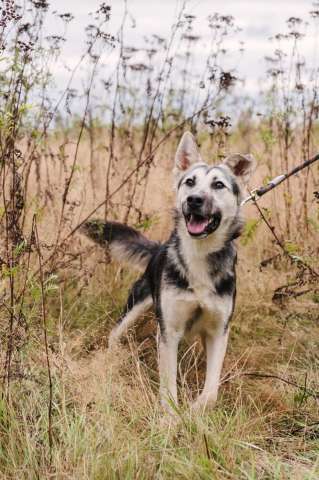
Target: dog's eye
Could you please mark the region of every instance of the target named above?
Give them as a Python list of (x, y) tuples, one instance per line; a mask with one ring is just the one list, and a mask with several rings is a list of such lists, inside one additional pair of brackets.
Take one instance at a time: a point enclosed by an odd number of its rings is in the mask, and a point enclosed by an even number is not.
[(224, 183), (220, 181), (217, 181), (213, 183), (212, 187), (215, 189), (221, 189), (225, 188), (225, 187)]
[(185, 182), (186, 185), (190, 187), (193, 187), (195, 184), (195, 180), (192, 178), (188, 178)]

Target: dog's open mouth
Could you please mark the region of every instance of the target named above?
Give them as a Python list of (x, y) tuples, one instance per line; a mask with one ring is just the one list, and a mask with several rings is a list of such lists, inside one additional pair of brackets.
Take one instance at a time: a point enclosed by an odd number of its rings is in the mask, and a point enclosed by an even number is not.
[(221, 220), (221, 216), (220, 212), (216, 212), (216, 213), (210, 216), (204, 216), (197, 214), (192, 213), (185, 215), (186, 226), (189, 234), (192, 236), (199, 237), (207, 236), (209, 234), (213, 232), (217, 229), (219, 225)]

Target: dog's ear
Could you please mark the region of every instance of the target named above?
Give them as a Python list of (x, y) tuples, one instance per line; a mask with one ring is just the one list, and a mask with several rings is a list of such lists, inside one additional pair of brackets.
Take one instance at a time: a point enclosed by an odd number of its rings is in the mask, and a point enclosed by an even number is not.
[(224, 159), (224, 164), (229, 167), (233, 174), (241, 180), (245, 186), (248, 182), (250, 177), (256, 166), (256, 162), (253, 156), (249, 154), (244, 155), (240, 154), (233, 154)]
[(176, 177), (188, 169), (191, 165), (202, 161), (199, 150), (196, 143), (195, 139), (191, 132), (187, 131), (183, 135), (178, 146), (177, 151), (175, 157), (175, 166), (174, 171)]

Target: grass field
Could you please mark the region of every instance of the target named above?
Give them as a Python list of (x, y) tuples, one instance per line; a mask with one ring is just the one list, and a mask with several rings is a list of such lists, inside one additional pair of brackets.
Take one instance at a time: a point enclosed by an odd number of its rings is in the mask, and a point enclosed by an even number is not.
[[(318, 306), (310, 297), (291, 301), (285, 306), (275, 304), (271, 301), (274, 279), (274, 268), (266, 268), (261, 272), (258, 267), (258, 253), (252, 245), (241, 248), (242, 256), (239, 266), (239, 296), (223, 373), (219, 400), (216, 409), (204, 415), (193, 414), (186, 405), (202, 384), (204, 368), (200, 344), (182, 345), (179, 377), (181, 405), (176, 411), (176, 418), (167, 417), (159, 406), (155, 343), (156, 325), (152, 317), (142, 320), (117, 353), (110, 355), (106, 349), (108, 333), (118, 314), (133, 276), (117, 266), (99, 267), (88, 286), (78, 295), (74, 286), (65, 291), (52, 283), (47, 292), (51, 371), (53, 387), (51, 447), (48, 436), (48, 413), (49, 395), (46, 362), (41, 330), (35, 327), (23, 353), (24, 381), (12, 381), (10, 399), (1, 403), (1, 435), (0, 468), (3, 478), (142, 479), (158, 478), (211, 479), (315, 479), (319, 477), (318, 385)], [(31, 323), (37, 324), (37, 301), (35, 293), (28, 306)], [(284, 279), (287, 266), (282, 265), (275, 273)]]
[[(200, 341), (180, 346), (178, 371), (179, 405), (171, 417), (160, 408), (156, 345), (157, 327), (153, 314), (141, 319), (116, 352), (107, 351), (109, 332), (119, 316), (135, 274), (122, 265), (112, 263), (107, 251), (95, 246), (79, 233), (81, 222), (94, 217), (128, 223), (154, 239), (165, 240), (169, 236), (174, 199), (172, 168), (177, 145), (184, 130), (192, 130), (207, 164), (221, 162), (230, 152), (252, 153), (258, 162), (248, 189), (266, 184), (271, 178), (287, 172), (319, 151), (318, 69), (316, 63), (308, 65), (301, 49), (310, 44), (317, 50), (319, 11), (315, 3), (306, 19), (295, 18), (293, 7), (283, 31), (272, 39), (273, 55), (266, 58), (259, 93), (252, 94), (236, 69), (244, 50), (234, 16), (207, 12), (208, 39), (197, 34), (195, 17), (187, 9), (188, 2), (176, 2), (176, 17), (168, 39), (154, 34), (146, 38), (141, 27), (139, 48), (127, 43), (126, 29), (137, 27), (126, 0), (120, 31), (110, 31), (111, 6), (103, 1), (83, 29), (83, 52), (76, 58), (64, 57), (70, 22), (78, 22), (77, 12), (59, 12), (47, 0), (4, 1), (0, 21), (0, 271), (0, 480), (62, 479), (69, 480), (148, 479), (319, 480), (319, 177), (318, 162), (263, 197), (256, 205), (245, 205), (246, 227), (238, 242), (238, 296), (216, 409), (201, 415), (188, 407), (203, 385), (205, 366)], [(68, 79), (61, 92), (56, 89), (61, 75)], [(203, 54), (200, 70), (195, 69), (199, 49)], [(260, 40), (264, 32), (252, 26)]]

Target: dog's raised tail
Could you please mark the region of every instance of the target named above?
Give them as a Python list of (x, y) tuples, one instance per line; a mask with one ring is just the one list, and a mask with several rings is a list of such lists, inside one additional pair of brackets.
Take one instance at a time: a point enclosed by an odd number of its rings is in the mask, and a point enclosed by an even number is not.
[(160, 244), (154, 241), (148, 239), (135, 229), (124, 224), (116, 222), (103, 222), (99, 220), (87, 221), (79, 230), (101, 246), (109, 246), (110, 252), (112, 257), (121, 262), (127, 263), (141, 270), (145, 269), (154, 253), (158, 250)]

